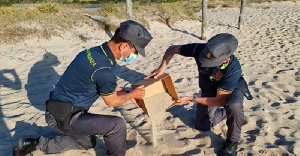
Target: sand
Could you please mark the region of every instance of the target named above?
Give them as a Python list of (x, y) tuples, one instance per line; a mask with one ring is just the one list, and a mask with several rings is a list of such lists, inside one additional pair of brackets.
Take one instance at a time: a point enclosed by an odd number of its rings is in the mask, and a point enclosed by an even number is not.
[(164, 119), (165, 119), (164, 115), (167, 115), (166, 110), (170, 104), (171, 105), (173, 103), (172, 98), (169, 94), (164, 92), (165, 93), (159, 93), (145, 99), (144, 98), (145, 105), (147, 109), (150, 121), (151, 121), (152, 129), (151, 127), (152, 135), (152, 140), (154, 147), (158, 147), (157, 146), (159, 143), (160, 135), (159, 137), (160, 130), (164, 130)]
[[(239, 12), (239, 8), (217, 8), (208, 10), (208, 38), (222, 32), (231, 33), (236, 36), (239, 41), (239, 45), (235, 55), (240, 60), (245, 76), (254, 99), (250, 101), (244, 100), (245, 117), (240, 144), (238, 148), (238, 155), (300, 155), (300, 98), (300, 59), (299, 55), (300, 43), (300, 2), (274, 2), (254, 5), (245, 9), (243, 30), (237, 30), (237, 25)], [(59, 37), (53, 37), (49, 40), (33, 38), (29, 38), (23, 42), (12, 44), (1, 45), (0, 56), (0, 156), (7, 156), (12, 155), (11, 148), (17, 143), (18, 139), (30, 136), (34, 137), (42, 135), (51, 136), (55, 135), (47, 126), (44, 117), (45, 108), (44, 103), (49, 93), (74, 57), (85, 47), (97, 46), (111, 38), (103, 31), (96, 32), (86, 26), (81, 28), (75, 28), (63, 34)], [(125, 118), (127, 129), (127, 156), (185, 155), (215, 155), (225, 140), (226, 130), (225, 120), (211, 131), (207, 132), (200, 132), (194, 129), (196, 106), (192, 103), (182, 106), (176, 106), (165, 111), (162, 115), (156, 148), (152, 143), (151, 120), (144, 115), (143, 111), (129, 102), (119, 107), (113, 109), (106, 106), (101, 98), (92, 105), (91, 112), (105, 114), (115, 115)], [(123, 63), (118, 61), (119, 65), (116, 69), (119, 85), (133, 84), (141, 80), (159, 66), (160, 62), (167, 47), (173, 44), (183, 44), (201, 42), (206, 42), (198, 39), (201, 34), (201, 23), (197, 21), (178, 21), (171, 27), (153, 21), (149, 21), (150, 31), (154, 38), (146, 49), (148, 57), (144, 58), (140, 57), (134, 62), (130, 64)], [(190, 58), (175, 56), (165, 71), (171, 74), (178, 96), (191, 95), (200, 92), (198, 85), (198, 74), (195, 62)], [(90, 155), (105, 155), (105, 148), (99, 135), (96, 148), (85, 151), (79, 150), (67, 151), (56, 156)], [(33, 156), (44, 155), (39, 151), (34, 151)], [(80, 35), (87, 37), (86, 42), (80, 39)]]

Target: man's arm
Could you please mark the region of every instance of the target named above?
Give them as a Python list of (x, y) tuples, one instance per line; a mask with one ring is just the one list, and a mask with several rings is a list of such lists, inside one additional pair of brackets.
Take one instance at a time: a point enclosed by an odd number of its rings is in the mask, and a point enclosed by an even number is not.
[(179, 49), (180, 45), (173, 45), (175, 46), (170, 46), (166, 51), (163, 57), (160, 67), (153, 72), (149, 75), (146, 77), (144, 78), (147, 79), (154, 76), (154, 80), (155, 79), (159, 76), (163, 74), (169, 62), (175, 54), (179, 54)]
[(106, 96), (102, 95), (102, 97), (107, 106), (112, 107), (114, 107), (119, 106), (123, 104), (129, 100), (134, 99), (142, 99), (144, 97), (145, 93), (144, 86), (139, 86), (132, 91), (128, 93), (120, 88), (121, 87), (116, 87), (116, 89), (114, 93)]
[(226, 102), (227, 97), (230, 95), (230, 92), (223, 91), (218, 89), (216, 97), (196, 97), (194, 101), (193, 100), (193, 96), (185, 96), (176, 101), (179, 102), (175, 105), (182, 105), (188, 102), (192, 102), (200, 103), (204, 105), (211, 106), (224, 107)]

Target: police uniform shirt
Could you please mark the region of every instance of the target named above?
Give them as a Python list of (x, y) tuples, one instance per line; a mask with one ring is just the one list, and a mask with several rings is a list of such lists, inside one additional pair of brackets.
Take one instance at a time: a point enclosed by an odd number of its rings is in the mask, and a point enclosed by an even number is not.
[(62, 101), (67, 102), (71, 102), (74, 106), (78, 106), (88, 108), (98, 99), (99, 95), (109, 95), (114, 93), (117, 86), (117, 77), (113, 71), (113, 69), (116, 64), (114, 56), (106, 42), (100, 46), (97, 46), (90, 49), (87, 49), (79, 53), (76, 57), (67, 68), (57, 84), (53, 92), (50, 93), (50, 99)]
[(201, 63), (199, 61), (199, 54), (202, 52), (206, 45), (205, 43), (194, 43), (190, 44), (182, 45), (179, 50), (180, 55), (188, 57), (194, 57), (198, 68), (199, 74), (199, 86), (201, 89), (203, 96), (216, 96), (217, 89), (219, 89), (227, 92), (231, 92), (236, 88), (238, 81), (242, 74), (242, 72), (240, 64), (237, 58), (233, 55), (230, 56), (230, 61), (227, 63), (225, 63), (220, 66), (206, 68), (208, 67), (201, 67)]

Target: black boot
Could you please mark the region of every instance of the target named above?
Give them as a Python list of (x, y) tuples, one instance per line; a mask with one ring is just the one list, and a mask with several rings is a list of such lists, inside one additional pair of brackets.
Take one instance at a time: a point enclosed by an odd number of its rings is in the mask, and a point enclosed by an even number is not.
[(38, 143), (39, 142), (39, 138), (34, 139), (28, 138), (24, 139), (19, 140), (18, 145), (13, 148), (13, 156), (25, 156), (30, 153), (34, 151), (35, 150)]
[(232, 142), (228, 140), (227, 139), (223, 145), (222, 151), (221, 152), (221, 156), (236, 156), (237, 152), (237, 150), (238, 142)]

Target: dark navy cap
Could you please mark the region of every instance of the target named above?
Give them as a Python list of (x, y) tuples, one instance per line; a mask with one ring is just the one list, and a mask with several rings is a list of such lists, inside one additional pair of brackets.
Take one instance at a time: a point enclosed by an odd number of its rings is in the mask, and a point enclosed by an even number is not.
[(145, 52), (145, 48), (150, 41), (152, 40), (152, 36), (151, 35), (144, 26), (132, 20), (127, 20), (129, 21), (122, 22), (119, 27), (121, 36), (125, 39), (131, 42), (134, 46), (138, 52), (140, 54), (145, 57), (146, 56)]
[(206, 45), (206, 46), (199, 56), (199, 60), (201, 64), (202, 67), (209, 67), (220, 66), (224, 60), (230, 57), (237, 48), (238, 44), (238, 42), (236, 38), (232, 35), (227, 33), (220, 33), (222, 34), (217, 34), (217, 35), (209, 39)]

